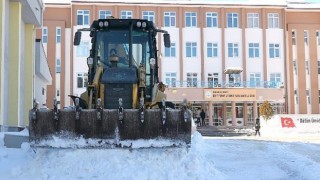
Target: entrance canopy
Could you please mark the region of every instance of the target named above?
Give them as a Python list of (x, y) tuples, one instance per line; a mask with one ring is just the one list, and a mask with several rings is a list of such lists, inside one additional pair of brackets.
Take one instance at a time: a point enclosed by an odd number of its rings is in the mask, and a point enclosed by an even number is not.
[(224, 70), (224, 74), (239, 74), (244, 70), (242, 68), (238, 67), (228, 67)]

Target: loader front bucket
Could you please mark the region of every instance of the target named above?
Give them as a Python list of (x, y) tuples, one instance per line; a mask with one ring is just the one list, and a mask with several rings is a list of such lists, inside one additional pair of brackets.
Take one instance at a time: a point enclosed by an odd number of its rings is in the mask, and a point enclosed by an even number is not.
[[(145, 109), (143, 113), (138, 109), (124, 109), (121, 115), (117, 109), (103, 109), (100, 114), (99, 111), (94, 109), (77, 111), (73, 110), (65, 109), (57, 111), (51, 110), (36, 110), (32, 109), (30, 112), (30, 116), (29, 133), (31, 145), (40, 147), (47, 146), (55, 147), (56, 146), (49, 143), (56, 140), (56, 138), (65, 139), (69, 142), (81, 138), (82, 140), (81, 148), (86, 147), (92, 148), (99, 147), (111, 147), (118, 146), (122, 142), (127, 140), (150, 139), (165, 139), (190, 144), (191, 140), (191, 116), (188, 111), (171, 109), (167, 109), (164, 116), (161, 109)], [(76, 143), (69, 147), (80, 147)], [(140, 118), (142, 114), (144, 118)]]

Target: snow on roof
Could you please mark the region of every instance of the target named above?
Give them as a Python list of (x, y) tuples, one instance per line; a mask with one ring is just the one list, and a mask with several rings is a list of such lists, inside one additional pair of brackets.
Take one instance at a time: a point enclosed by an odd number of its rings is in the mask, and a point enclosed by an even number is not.
[(289, 8), (296, 9), (300, 8), (307, 9), (319, 9), (320, 7), (320, 0), (270, 0), (266, 1), (258, 0), (44, 0), (42, 1), (46, 4), (60, 4), (83, 3), (115, 3), (138, 4), (170, 4), (175, 5), (173, 4), (180, 5), (178, 4), (191, 5), (237, 5), (242, 6), (240, 5), (249, 6), (285, 6)]
[[(270, 0), (266, 1), (256, 0), (152, 0), (154, 1), (146, 0), (71, 0), (71, 2), (75, 3), (79, 2), (80, 3), (85, 2), (83, 3), (94, 2), (101, 3), (105, 2), (124, 3), (134, 3), (134, 4), (138, 3), (159, 4), (178, 4), (199, 5), (248, 5), (272, 5), (285, 6), (287, 1), (283, 0)], [(54, 0), (49, 0), (51, 1), (56, 1)], [(47, 1), (49, 1), (48, 0), (44, 0)]]

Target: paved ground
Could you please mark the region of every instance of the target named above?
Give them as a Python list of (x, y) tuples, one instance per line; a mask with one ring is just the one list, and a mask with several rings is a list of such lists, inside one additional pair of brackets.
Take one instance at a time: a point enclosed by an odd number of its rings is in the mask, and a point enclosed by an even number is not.
[(234, 130), (236, 129), (240, 129), (237, 127), (238, 128), (230, 127), (226, 127), (208, 126), (200, 126), (202, 127), (197, 127), (198, 133), (199, 131), (202, 136), (210, 136), (225, 137), (240, 136), (247, 135), (247, 133), (243, 132), (239, 132)]

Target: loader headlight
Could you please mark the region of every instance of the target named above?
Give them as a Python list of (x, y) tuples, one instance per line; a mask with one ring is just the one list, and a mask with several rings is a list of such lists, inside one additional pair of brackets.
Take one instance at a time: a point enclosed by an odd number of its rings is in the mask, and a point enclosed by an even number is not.
[(93, 58), (92, 57), (88, 57), (87, 60), (87, 64), (89, 65), (93, 65)]
[(141, 22), (139, 21), (137, 21), (136, 25), (139, 29), (141, 26)]
[(99, 23), (99, 27), (102, 28), (104, 24), (101, 20)]
[(142, 22), (142, 28), (146, 28), (147, 24), (146, 22)]
[(150, 58), (150, 65), (152, 69), (155, 67), (156, 62), (155, 58)]
[(107, 21), (104, 22), (104, 27), (108, 27), (109, 26), (109, 22)]

